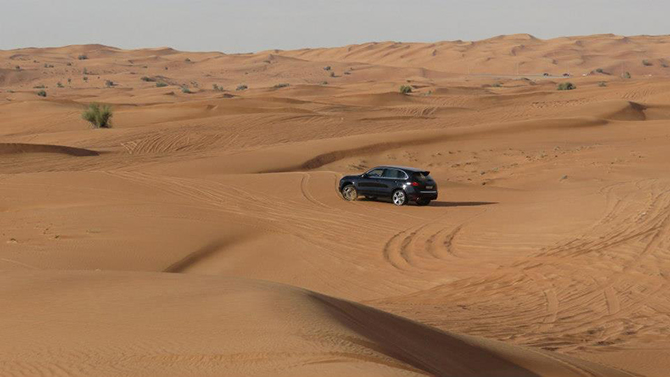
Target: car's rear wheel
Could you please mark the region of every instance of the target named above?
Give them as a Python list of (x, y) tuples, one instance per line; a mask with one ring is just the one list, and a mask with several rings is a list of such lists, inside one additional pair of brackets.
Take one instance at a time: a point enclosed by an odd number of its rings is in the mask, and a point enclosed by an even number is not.
[(353, 184), (349, 184), (344, 187), (343, 186), (342, 192), (341, 192), (344, 199), (348, 201), (354, 201), (358, 198), (358, 193), (356, 189)]
[(416, 202), (417, 205), (420, 206), (426, 206), (430, 204), (431, 200), (429, 199), (418, 199)]
[(406, 193), (402, 190), (397, 190), (392, 194), (392, 199), (393, 203), (397, 206), (402, 206), (406, 204), (407, 202), (407, 198)]

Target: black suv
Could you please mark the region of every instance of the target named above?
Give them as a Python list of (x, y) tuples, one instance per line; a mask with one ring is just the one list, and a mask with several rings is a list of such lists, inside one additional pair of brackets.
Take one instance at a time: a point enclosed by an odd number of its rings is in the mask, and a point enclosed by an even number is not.
[(402, 206), (413, 200), (418, 205), (427, 205), (438, 197), (436, 184), (427, 171), (410, 167), (392, 166), (378, 166), (363, 174), (346, 176), (340, 180), (339, 189), (344, 199), (354, 202), (360, 194), (369, 199), (390, 198), (395, 205)]

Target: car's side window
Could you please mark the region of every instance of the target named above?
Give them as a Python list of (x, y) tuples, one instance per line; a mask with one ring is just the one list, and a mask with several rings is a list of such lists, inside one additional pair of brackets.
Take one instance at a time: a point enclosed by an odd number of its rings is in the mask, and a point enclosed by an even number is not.
[(383, 169), (376, 169), (369, 171), (367, 174), (368, 177), (373, 178), (381, 177), (384, 171)]
[(400, 170), (396, 169), (386, 169), (383, 176), (384, 178), (399, 179), (404, 179), (406, 178), (406, 174)]

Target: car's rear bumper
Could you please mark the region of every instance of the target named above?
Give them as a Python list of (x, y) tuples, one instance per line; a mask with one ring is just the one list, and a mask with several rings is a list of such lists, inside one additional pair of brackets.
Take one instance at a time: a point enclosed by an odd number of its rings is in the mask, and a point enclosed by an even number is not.
[(436, 200), (438, 197), (438, 192), (435, 190), (426, 190), (424, 191), (417, 191), (410, 193), (409, 192), (409, 196), (410, 200), (415, 201), (420, 199), (427, 200)]

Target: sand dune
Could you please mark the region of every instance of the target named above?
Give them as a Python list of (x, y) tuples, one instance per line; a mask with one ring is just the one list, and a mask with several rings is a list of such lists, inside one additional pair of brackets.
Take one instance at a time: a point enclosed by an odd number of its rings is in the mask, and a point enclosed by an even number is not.
[[(6, 273), (2, 278), (0, 300), (5, 309), (0, 316), (6, 328), (5, 335), (14, 341), (0, 345), (5, 362), (0, 365), (2, 375), (41, 375), (54, 373), (73, 376), (105, 376), (128, 375), (140, 376), (197, 374), (202, 376), (217, 375), (293, 375), (300, 374), (339, 375), (345, 374), (388, 375), (498, 376), (630, 376), (626, 373), (599, 365), (498, 343), (447, 333), (358, 304), (272, 283), (241, 279), (176, 275), (100, 272), (40, 272)], [(32, 298), (29, 302), (16, 300), (28, 291)]]
[[(0, 51), (0, 281), (1, 374), (58, 376), (361, 375), (516, 376), (665, 376), (670, 366), (668, 335), (670, 248), (669, 150), (670, 94), (668, 37), (598, 35), (541, 40), (525, 33), (482, 40), (429, 43), (378, 42), (327, 49), (275, 50), (252, 54), (194, 53), (165, 48), (127, 50), (98, 45)], [(336, 190), (338, 178), (384, 164), (410, 165), (430, 170), (440, 188), (440, 198), (427, 207), (397, 207), (381, 201), (344, 202)], [(80, 116), (85, 106), (95, 101), (113, 106), (112, 129), (92, 129)], [(578, 89), (559, 92), (556, 85), (570, 81)], [(399, 94), (400, 85), (411, 85), (412, 94)]]

